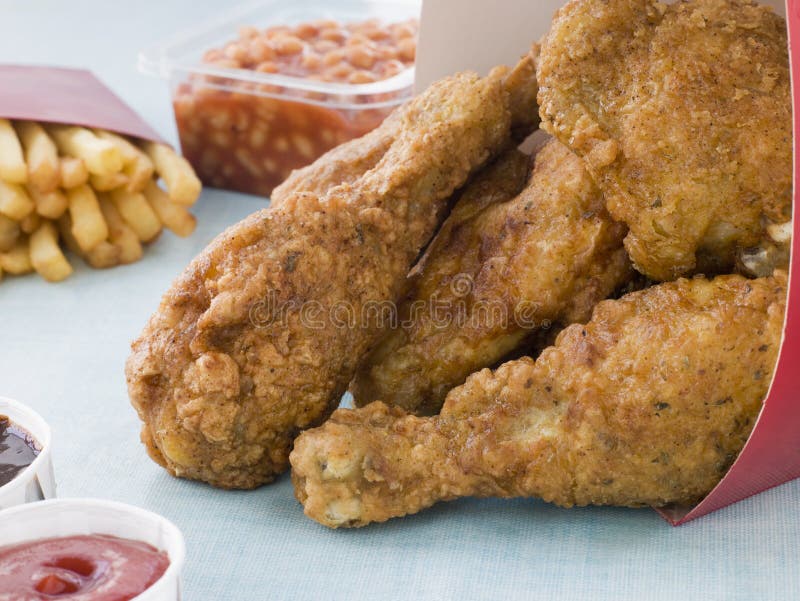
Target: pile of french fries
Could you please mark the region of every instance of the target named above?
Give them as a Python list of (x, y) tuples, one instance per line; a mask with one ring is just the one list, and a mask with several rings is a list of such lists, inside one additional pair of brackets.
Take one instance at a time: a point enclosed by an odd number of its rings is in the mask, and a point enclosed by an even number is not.
[(57, 282), (70, 276), (73, 270), (62, 249), (61, 244), (95, 268), (106, 268), (138, 261), (143, 255), (143, 245), (156, 239), (165, 227), (181, 237), (189, 236), (196, 228), (196, 219), (188, 210), (201, 194), (201, 184), (188, 162), (166, 145), (124, 137), (115, 133), (76, 126), (0, 119), (0, 279), (4, 273), (19, 275), (37, 271), (46, 281)]

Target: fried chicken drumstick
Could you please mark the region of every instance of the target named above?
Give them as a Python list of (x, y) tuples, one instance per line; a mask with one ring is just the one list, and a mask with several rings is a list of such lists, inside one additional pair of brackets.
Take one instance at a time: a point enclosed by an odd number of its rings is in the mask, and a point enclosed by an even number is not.
[[(381, 126), (360, 138), (346, 142), (328, 152), (323, 159), (306, 167), (293, 171), (289, 178), (273, 190), (270, 206), (277, 207), (286, 199), (299, 192), (313, 193), (323, 195), (332, 187), (347, 183), (351, 183), (367, 171), (374, 168), (383, 157), (403, 127), (402, 111), (394, 111)], [(512, 115), (512, 134), (516, 142), (521, 142), (539, 126), (539, 114), (536, 108), (538, 89), (536, 78), (536, 67), (540, 50), (539, 45), (534, 43), (527, 55), (522, 58), (510, 73), (505, 76), (505, 87), (510, 95), (508, 100)]]
[(746, 442), (767, 392), (779, 350), (784, 318), (787, 277), (782, 271), (771, 277), (752, 281), (736, 275), (713, 279), (682, 279), (599, 304), (587, 326), (573, 325), (562, 332), (555, 346), (545, 350), (536, 362), (526, 359), (505, 364), (497, 371), (482, 370), (449, 394), (439, 417), (419, 418), (379, 402), (357, 410), (340, 410), (323, 426), (300, 435), (291, 456), (296, 495), (310, 517), (329, 527), (360, 526), (419, 511), (438, 502), (464, 496), (537, 497), (562, 506), (586, 505), (655, 506), (698, 501), (718, 483)]
[[(339, 401), (355, 371), (357, 360), (380, 333), (374, 325), (360, 322), (366, 304), (397, 300), (410, 267), (437, 227), (449, 197), (476, 170), (512, 143), (512, 131), (537, 111), (535, 105), (521, 106), (521, 100), (535, 98), (535, 76), (528, 66), (529, 79), (500, 68), (484, 80), (467, 73), (442, 80), (405, 106), (385, 127), (393, 128), (388, 145), (369, 160), (338, 161), (340, 154), (333, 153), (342, 184), (322, 189), (312, 182), (289, 193), (277, 207), (258, 212), (218, 236), (174, 283), (134, 345), (125, 370), (131, 399), (143, 423), (142, 438), (152, 458), (174, 474), (228, 488), (251, 488), (268, 482), (288, 467), (288, 455), (297, 432), (324, 421)], [(322, 173), (329, 159), (324, 156), (316, 166)], [(358, 322), (351, 328), (348, 317), (353, 315)]]
[(792, 116), (786, 23), (769, 8), (748, 0), (689, 0), (668, 4), (652, 0), (572, 0), (557, 13), (548, 35), (543, 39), (538, 72), (542, 126), (583, 158), (604, 194), (610, 214), (630, 227), (625, 246), (638, 270), (654, 279), (665, 281), (687, 273), (728, 273), (734, 266), (751, 275), (771, 274), (774, 266), (788, 261), (785, 237), (773, 233), (791, 218), (792, 186)]
[(622, 244), (627, 228), (613, 221), (605, 210), (604, 200), (579, 159), (558, 141), (552, 140), (537, 154), (535, 170), (527, 186), (529, 157), (515, 150), (506, 154), (467, 186), (425, 255), (412, 274), (408, 293), (398, 309), (399, 327), (390, 330), (362, 363), (350, 388), (357, 405), (364, 406), (377, 399), (416, 414), (435, 414), (440, 410), (446, 394), (477, 370), (496, 364), (537, 331), (558, 324), (567, 325), (588, 320), (595, 305), (632, 279), (632, 269)]

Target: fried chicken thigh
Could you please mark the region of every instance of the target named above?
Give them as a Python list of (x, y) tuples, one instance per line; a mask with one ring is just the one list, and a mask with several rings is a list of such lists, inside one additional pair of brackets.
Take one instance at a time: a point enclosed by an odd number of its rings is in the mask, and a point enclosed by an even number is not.
[(637, 269), (656, 280), (670, 280), (687, 273), (727, 273), (735, 266), (750, 274), (771, 273), (773, 265), (753, 265), (755, 257), (786, 264), (788, 253), (777, 251), (769, 233), (791, 218), (792, 184), (792, 116), (786, 22), (767, 8), (749, 0), (687, 0), (668, 5), (654, 0), (572, 0), (556, 14), (550, 33), (543, 40), (538, 72), (542, 126), (583, 158), (605, 196), (610, 214), (630, 227), (625, 244)]
[(308, 516), (329, 527), (360, 526), (419, 511), (438, 502), (464, 496), (537, 497), (562, 506), (587, 505), (654, 506), (695, 502), (708, 493), (722, 478), (746, 442), (768, 390), (780, 345), (785, 310), (786, 274), (778, 271), (773, 277), (750, 281), (738, 275), (675, 281), (600, 303), (588, 325), (573, 325), (561, 333), (555, 346), (545, 350), (536, 362), (526, 359), (505, 364), (495, 372), (485, 370), (470, 377), (465, 384), (449, 393), (440, 416), (420, 418), (378, 402), (357, 410), (338, 410), (324, 426), (301, 434), (291, 455), (296, 495)]
[(411, 275), (409, 290), (398, 310), (398, 327), (388, 332), (360, 366), (350, 390), (360, 407), (378, 399), (419, 415), (438, 413), (447, 393), (474, 372), (497, 363), (540, 329), (589, 320), (593, 306), (632, 279), (632, 269), (622, 244), (627, 228), (613, 221), (605, 210), (604, 200), (580, 160), (558, 141), (552, 140), (537, 154), (534, 172), (528, 184), (528, 157), (514, 149), (481, 173), (464, 191), (425, 255)]
[[(366, 304), (397, 300), (410, 267), (434, 233), (450, 196), (479, 168), (510, 145), (515, 114), (527, 116), (536, 106), (519, 106), (520, 86), (535, 88), (535, 82), (513, 79), (501, 68), (484, 80), (467, 72), (441, 81), (412, 101), (387, 123), (390, 141), (368, 160), (338, 163), (343, 183), (311, 192), (296, 188), (275, 208), (260, 211), (219, 235), (173, 284), (133, 347), (126, 369), (130, 398), (144, 424), (141, 437), (153, 459), (174, 474), (228, 488), (250, 488), (266, 483), (288, 467), (288, 455), (297, 432), (323, 422), (338, 403), (356, 369), (356, 363), (379, 333), (377, 326), (361, 321)], [(318, 167), (330, 160), (323, 156)], [(372, 137), (384, 139), (380, 131)]]

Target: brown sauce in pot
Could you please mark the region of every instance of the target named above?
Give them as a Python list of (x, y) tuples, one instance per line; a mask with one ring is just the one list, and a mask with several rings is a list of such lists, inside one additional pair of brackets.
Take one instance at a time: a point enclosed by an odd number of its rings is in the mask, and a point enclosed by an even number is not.
[(7, 484), (12, 480), (23, 470), (34, 461), (39, 452), (38, 445), (31, 435), (13, 423), (8, 417), (0, 415), (0, 486)]

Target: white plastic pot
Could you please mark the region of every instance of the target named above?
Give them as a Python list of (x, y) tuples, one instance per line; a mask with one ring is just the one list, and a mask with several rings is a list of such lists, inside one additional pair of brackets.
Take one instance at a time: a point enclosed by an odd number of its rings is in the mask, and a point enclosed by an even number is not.
[(58, 499), (27, 504), (0, 511), (0, 547), (36, 539), (96, 534), (105, 534), (143, 542), (167, 553), (170, 563), (165, 573), (148, 589), (136, 597), (133, 601), (181, 601), (181, 574), (185, 559), (185, 546), (184, 539), (179, 529), (167, 519), (154, 513), (126, 504), (96, 499)]
[(0, 488), (0, 510), (19, 505), (52, 498), (56, 496), (56, 487), (51, 454), (51, 429), (40, 415), (22, 403), (0, 396), (0, 415), (8, 417), (13, 423), (29, 433), (40, 446), (40, 450), (35, 460), (12, 480)]

